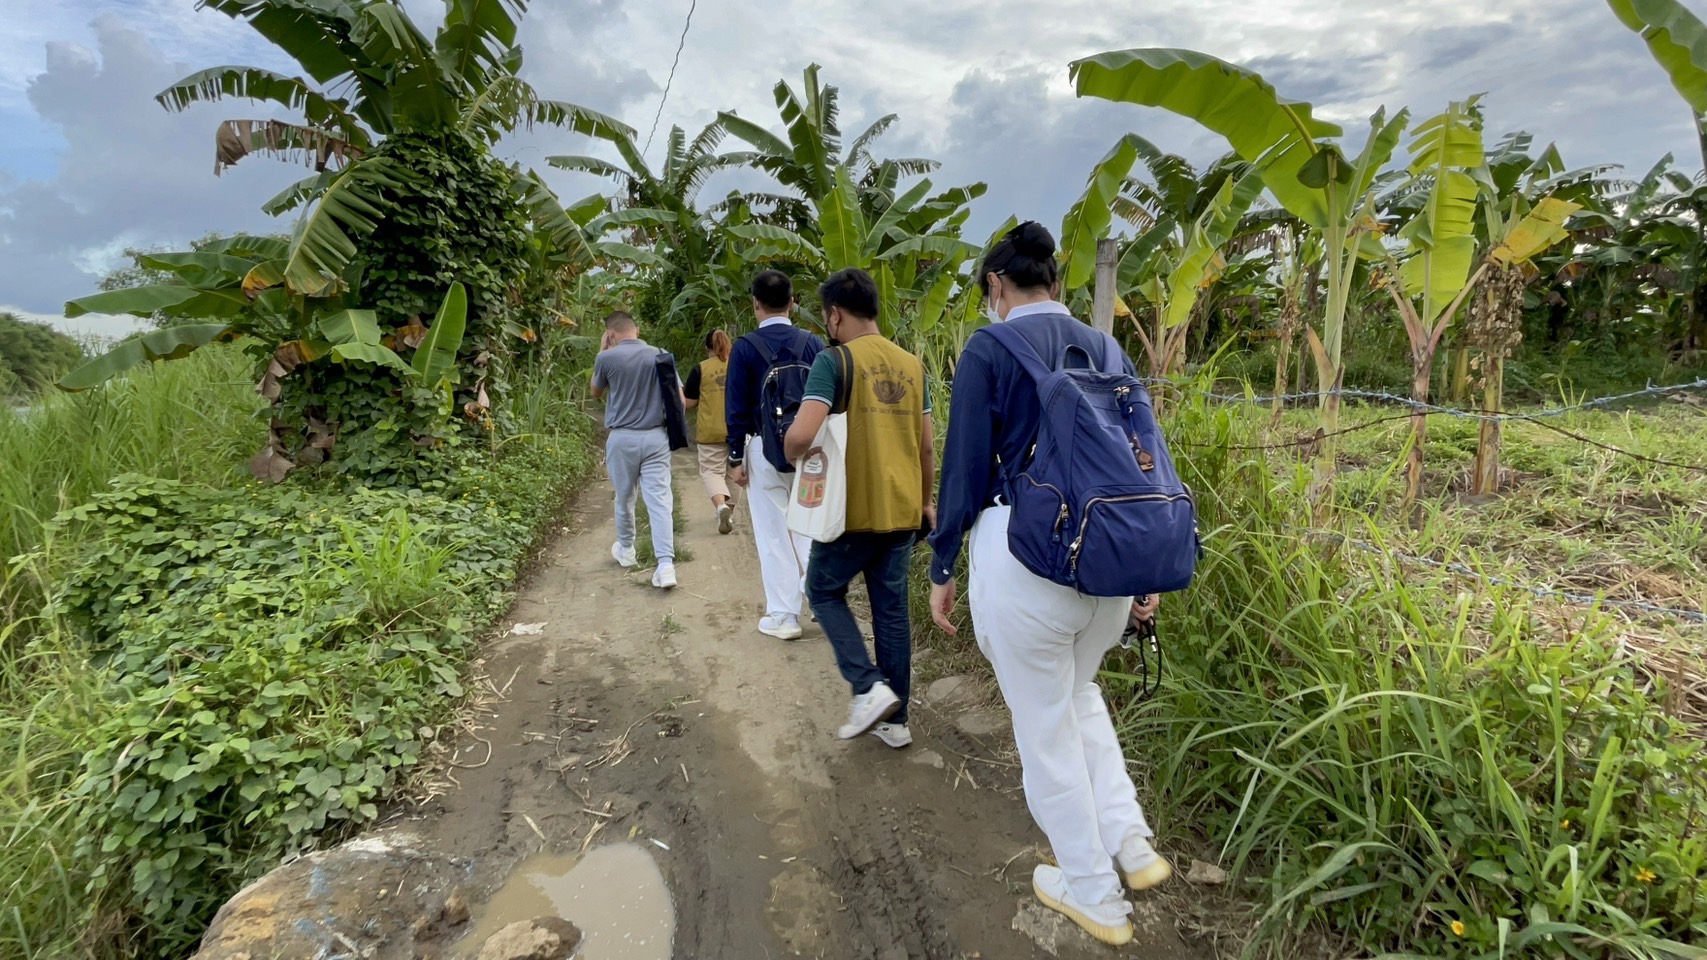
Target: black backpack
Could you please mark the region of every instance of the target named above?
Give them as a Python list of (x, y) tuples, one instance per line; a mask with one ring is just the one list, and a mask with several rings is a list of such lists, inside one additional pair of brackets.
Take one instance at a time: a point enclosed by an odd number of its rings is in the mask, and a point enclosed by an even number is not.
[(779, 473), (792, 474), (795, 468), (785, 455), (784, 439), (797, 414), (803, 400), (811, 364), (800, 356), (812, 336), (805, 331), (795, 330), (795, 342), (778, 353), (756, 332), (746, 337), (758, 350), (766, 365), (766, 371), (760, 390), (758, 413), (758, 432), (765, 458)]
[(656, 355), (655, 366), (660, 389), (665, 417), (664, 425), (668, 436), (669, 448), (673, 451), (687, 448), (689, 444), (686, 418), (675, 360), (672, 354), (660, 349)]

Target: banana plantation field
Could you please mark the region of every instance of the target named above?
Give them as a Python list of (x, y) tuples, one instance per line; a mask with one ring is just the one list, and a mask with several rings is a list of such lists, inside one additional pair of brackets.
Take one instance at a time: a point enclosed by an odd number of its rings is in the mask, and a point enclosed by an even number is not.
[[(244, 24), (300, 70), (221, 66), (194, 72), (157, 95), (164, 111), (265, 102), (281, 118), (220, 123), (216, 164), (306, 163), (304, 178), (261, 204), (278, 229), (145, 253), (64, 312), (146, 318), (150, 328), (91, 358), (10, 317), (30, 362), (0, 371), (0, 729), (0, 960), (260, 955), (230, 946), (246, 914), (220, 906), (283, 863), (404, 828), (458, 865), (455, 881), (374, 884), (358, 898), (371, 942), (285, 947), (294, 922), (341, 931), (346, 916), (276, 917), (275, 956), (476, 956), (460, 936), (504, 916), (503, 876), (529, 854), (581, 857), (626, 838), (656, 861), (675, 909), (660, 956), (1092, 957), (1118, 954), (1044, 918), (1021, 876), (1048, 856), (1025, 813), (1012, 738), (995, 688), (962, 606), (956, 638), (931, 625), (925, 551), (912, 568), (920, 742), (900, 757), (834, 749), (824, 717), (846, 692), (822, 643), (785, 648), (746, 637), (760, 583), (747, 536), (719, 539), (679, 459), (682, 589), (649, 605), (607, 559), (609, 508), (589, 379), (605, 315), (624, 309), (688, 371), (712, 332), (754, 329), (753, 276), (771, 267), (793, 278), (799, 324), (822, 327), (816, 284), (850, 266), (875, 278), (883, 333), (924, 361), (942, 440), (958, 358), (985, 318), (977, 265), (1031, 211), (991, 209), (985, 183), (940, 184), (935, 160), (888, 155), (892, 113), (843, 129), (838, 89), (813, 66), (774, 85), (775, 116), (723, 113), (659, 139), (523, 80), (522, 0), (447, 0), (436, 24), (394, 0), (199, 0), (200, 15)], [(1117, 649), (1102, 682), (1161, 849), (1180, 875), (1138, 903), (1137, 957), (1707, 958), (1707, 175), (1672, 155), (1631, 171), (1485, 124), (1483, 97), (1383, 108), (1349, 131), (1244, 67), (1192, 49), (1096, 50), (1061, 67), (1078, 96), (1170, 111), (1225, 144), (1218, 160), (1117, 129), (1058, 225), (1059, 301), (1112, 330), (1150, 386), (1173, 457), (1194, 496), (1204, 551), (1191, 589), (1162, 599), (1158, 648)], [(1608, 0), (1605, 29), (1640, 33), (1681, 102), (1707, 130), (1707, 26), (1677, 0)], [(573, 201), (499, 145), (509, 134), (545, 126), (576, 133), (587, 154), (543, 156), (539, 166), (601, 177), (608, 190)], [(728, 171), (762, 188), (710, 193)], [(438, 899), (407, 917), (390, 907), (408, 895)]]

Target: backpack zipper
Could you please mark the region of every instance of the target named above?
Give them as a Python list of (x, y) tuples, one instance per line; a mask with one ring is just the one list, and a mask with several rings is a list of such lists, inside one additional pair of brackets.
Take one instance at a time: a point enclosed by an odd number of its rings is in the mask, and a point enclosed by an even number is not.
[(1080, 523), (1077, 538), (1069, 545), (1069, 570), (1075, 581), (1080, 552), (1092, 510), (1098, 503), (1123, 503), (1147, 501), (1174, 502), (1181, 500), (1191, 501), (1191, 496), (1188, 492), (1176, 495), (1156, 494), (1143, 494), (1114, 497), (1093, 498), (1086, 503), (1083, 517)]
[(1020, 476), (1035, 487), (1049, 489), (1057, 495), (1062, 504), (1052, 531), (1054, 541), (1059, 542), (1061, 529), (1070, 518), (1070, 508), (1063, 492), (1052, 484), (1038, 482), (1028, 474), (1021, 474)]

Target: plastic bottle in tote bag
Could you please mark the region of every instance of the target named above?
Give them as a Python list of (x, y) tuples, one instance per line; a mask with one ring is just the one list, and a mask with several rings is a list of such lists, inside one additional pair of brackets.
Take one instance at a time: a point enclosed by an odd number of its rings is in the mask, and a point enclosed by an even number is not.
[(818, 433), (813, 446), (801, 460), (795, 472), (794, 484), (787, 512), (787, 524), (790, 530), (816, 542), (831, 542), (841, 537), (845, 530), (847, 499), (847, 479), (845, 459), (847, 440), (846, 414), (835, 414), (828, 417)]

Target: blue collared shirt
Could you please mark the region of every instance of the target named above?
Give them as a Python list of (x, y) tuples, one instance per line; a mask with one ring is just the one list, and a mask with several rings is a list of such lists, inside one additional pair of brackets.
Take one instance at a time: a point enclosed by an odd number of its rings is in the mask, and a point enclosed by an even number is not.
[[(937, 584), (947, 583), (953, 576), (964, 539), (979, 515), (1005, 490), (1004, 465), (1023, 464), (1037, 436), (1042, 407), (1030, 376), (997, 340), (981, 330), (971, 335), (954, 371), (948, 433), (941, 465), (936, 528), (929, 540), (933, 551), (931, 578)], [(1049, 301), (1012, 308), (1005, 322), (1022, 331), (1044, 360), (1058, 367), (1068, 346), (1082, 346), (1094, 360), (1103, 358), (1104, 335), (1074, 318), (1061, 303)], [(1131, 359), (1122, 356), (1123, 369), (1136, 376)]]

